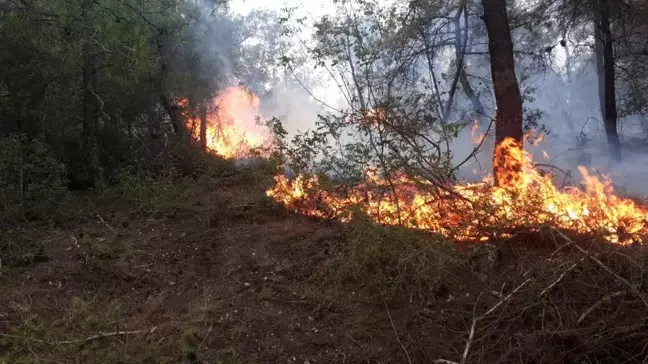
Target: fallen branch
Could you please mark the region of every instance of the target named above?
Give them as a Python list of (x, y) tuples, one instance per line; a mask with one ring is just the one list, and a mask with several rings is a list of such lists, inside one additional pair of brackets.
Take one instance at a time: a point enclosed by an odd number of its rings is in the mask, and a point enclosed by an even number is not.
[(157, 327), (154, 327), (149, 330), (140, 330), (122, 331), (118, 331), (105, 333), (101, 333), (87, 337), (88, 338), (78, 340), (60, 341), (55, 343), (62, 344), (79, 344), (83, 343), (84, 344), (96, 340), (104, 338), (119, 336), (128, 335), (132, 335), (148, 333), (153, 333)]
[[(627, 286), (633, 294), (639, 298), (643, 302), (646, 307), (648, 307), (648, 301), (635, 286), (625, 279), (613, 271), (598, 259), (595, 257), (589, 254), (589, 252), (584, 249), (576, 244), (568, 237), (563, 233), (556, 229), (552, 227), (551, 231), (556, 233), (564, 239), (569, 242), (577, 249), (586, 256), (593, 261), (600, 267), (613, 276), (620, 282)], [(552, 235), (555, 241), (555, 236)]]
[(203, 345), (209, 336), (213, 328), (213, 323), (208, 329), (208, 330), (205, 336), (202, 341), (198, 347), (198, 350), (202, 348)]
[(541, 297), (545, 294), (561, 281), (566, 275), (568, 273), (571, 271), (587, 257), (582, 257), (578, 262), (574, 263), (566, 270), (552, 283), (543, 290), (539, 295), (539, 297)]
[(439, 359), (435, 360), (435, 363), (456, 364), (465, 364), (467, 360), (475, 333), (478, 322), (486, 317), (491, 314), (501, 306), (509, 300), (522, 288), (532, 280), (529, 277), (506, 296), (499, 301), (481, 316), (473, 318), (469, 334), (464, 350), (461, 361), (459, 363), (451, 361), (444, 359)]
[(98, 214), (96, 214), (96, 215), (102, 223), (112, 231), (114, 231), (114, 230), (110, 225), (106, 223), (104, 219)]
[(596, 309), (605, 303), (610, 303), (612, 298), (624, 296), (628, 292), (626, 291), (619, 291), (605, 296), (598, 301), (583, 312), (577, 321), (578, 324), (581, 324), (584, 319), (591, 313)]
[(49, 345), (54, 345), (58, 344), (62, 345), (81, 344), (85, 344), (100, 339), (118, 336), (131, 335), (150, 333), (153, 333), (157, 327), (154, 327), (149, 330), (142, 330), (120, 331), (101, 333), (96, 334), (83, 339), (72, 340), (58, 341), (49, 341), (27, 337), (8, 334), (0, 333), (0, 336), (24, 340), (28, 340)]

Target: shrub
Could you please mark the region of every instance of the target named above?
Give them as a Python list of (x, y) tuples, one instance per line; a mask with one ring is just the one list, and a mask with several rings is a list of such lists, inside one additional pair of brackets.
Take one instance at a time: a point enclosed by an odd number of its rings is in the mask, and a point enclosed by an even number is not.
[(142, 171), (132, 169), (122, 169), (117, 173), (114, 186), (107, 188), (101, 195), (100, 200), (105, 201), (106, 204), (113, 204), (116, 202), (128, 204), (131, 209), (139, 214), (148, 216), (169, 213), (180, 205), (180, 203), (186, 199), (190, 179), (181, 175), (179, 171), (172, 167), (161, 171), (159, 175), (150, 175)]
[(51, 218), (53, 213), (66, 196), (67, 191), (66, 187), (67, 183), (64, 164), (52, 156), (52, 152), (47, 146), (37, 139), (30, 140), (23, 136), (13, 136), (0, 139), (0, 224), (12, 224), (17, 220), (46, 219)]
[(396, 227), (388, 227), (377, 225), (364, 215), (354, 211), (354, 218), (347, 233), (348, 249), (337, 264), (338, 276), (344, 279), (362, 283), (372, 290), (376, 290), (385, 297), (391, 298), (398, 294), (407, 293), (408, 298), (413, 296), (428, 299), (436, 295), (442, 290), (446, 279), (463, 264), (453, 245), (442, 237), (429, 235), (431, 233)]

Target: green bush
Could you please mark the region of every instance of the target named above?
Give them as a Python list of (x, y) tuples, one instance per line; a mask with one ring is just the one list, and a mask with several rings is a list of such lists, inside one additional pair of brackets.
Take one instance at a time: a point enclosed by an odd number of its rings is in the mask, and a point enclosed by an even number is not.
[(51, 150), (43, 143), (36, 139), (29, 140), (22, 136), (12, 136), (0, 139), (0, 224), (11, 224), (17, 220), (48, 219), (66, 197), (67, 191), (66, 187), (67, 183), (64, 164), (54, 157)]

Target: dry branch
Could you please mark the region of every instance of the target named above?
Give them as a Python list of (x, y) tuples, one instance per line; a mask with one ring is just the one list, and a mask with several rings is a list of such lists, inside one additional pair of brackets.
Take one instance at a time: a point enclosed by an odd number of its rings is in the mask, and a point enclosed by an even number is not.
[[(469, 334), (464, 350), (460, 364), (465, 364), (467, 360), (474, 337), (477, 325), (478, 322), (494, 312), (496, 310), (502, 305), (512, 298), (517, 292), (531, 281), (531, 278), (528, 278), (518, 286), (506, 296), (499, 301), (481, 316), (473, 318)], [(443, 359), (437, 359), (434, 363), (452, 363), (456, 364), (458, 363)]]
[(95, 215), (99, 218), (99, 219), (105, 226), (109, 228), (109, 230), (114, 231), (114, 230), (110, 225), (106, 223), (104, 219), (98, 214)]
[(539, 297), (541, 297), (545, 294), (561, 281), (566, 275), (568, 273), (571, 271), (587, 257), (582, 257), (578, 262), (574, 263), (567, 269), (552, 283), (548, 286), (540, 293)]
[(628, 291), (619, 291), (605, 296), (598, 301), (587, 309), (587, 310), (583, 312), (577, 321), (578, 324), (581, 324), (584, 319), (591, 313), (596, 309), (605, 303), (607, 303), (611, 302), (611, 299), (617, 297), (621, 297), (628, 293), (626, 292)]
[[(648, 307), (648, 301), (635, 286), (625, 279), (613, 271), (598, 259), (595, 257), (590, 255), (589, 252), (584, 249), (573, 242), (573, 240), (568, 237), (563, 233), (556, 229), (552, 227), (550, 231), (557, 233), (560, 237), (569, 242), (577, 249), (583, 254), (596, 263), (600, 267), (610, 274), (614, 276), (617, 280), (627, 286), (633, 294), (639, 298), (643, 302), (646, 307)], [(555, 236), (552, 235), (555, 241)]]
[(154, 327), (149, 330), (139, 330), (123, 331), (119, 331), (104, 333), (99, 333), (88, 337), (84, 339), (64, 341), (59, 341), (55, 343), (59, 344), (84, 344), (96, 340), (104, 338), (119, 336), (130, 335), (142, 334), (147, 333), (152, 333), (157, 329)]
[(58, 341), (50, 341), (38, 339), (22, 336), (0, 333), (0, 337), (1, 336), (18, 339), (31, 341), (41, 343), (49, 345), (64, 345), (81, 344), (85, 344), (99, 339), (120, 336), (153, 333), (157, 327), (154, 327), (148, 330), (115, 331), (115, 332), (100, 333), (87, 337), (83, 339), (72, 340)]

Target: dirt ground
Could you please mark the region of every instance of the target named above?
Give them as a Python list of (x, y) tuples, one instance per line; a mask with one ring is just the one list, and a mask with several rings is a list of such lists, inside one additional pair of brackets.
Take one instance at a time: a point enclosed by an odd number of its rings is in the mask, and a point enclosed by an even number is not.
[[(67, 348), (53, 349), (53, 342), (81, 340), (97, 332), (80, 332), (69, 314), (77, 299), (92, 303), (92, 310), (102, 312), (115, 301), (121, 306), (119, 325), (108, 320), (96, 323), (102, 332), (155, 329), (151, 332), (91, 340), (95, 348), (108, 345), (122, 353), (115, 362), (129, 362), (126, 357), (138, 357), (135, 362), (329, 363), (378, 362), (406, 362), (384, 305), (354, 291), (326, 284), (311, 278), (344, 241), (343, 233), (338, 224), (291, 215), (266, 201), (260, 188), (242, 189), (238, 186), (219, 186), (218, 190), (197, 196), (172, 217), (141, 220), (122, 211), (91, 217), (84, 222), (43, 232), (38, 244), (44, 246), (43, 257), (26, 266), (3, 270), (0, 303), (0, 332), (15, 336), (0, 351), (6, 355), (22, 345), (20, 360), (44, 358), (58, 362), (104, 362), (80, 348), (79, 343), (59, 345)], [(20, 329), (29, 315), (41, 317), (45, 326), (71, 326), (63, 332), (50, 328), (24, 334)], [(161, 354), (143, 355), (138, 352), (154, 343)], [(396, 309), (394, 325), (405, 325)], [(51, 345), (36, 349), (44, 341)], [(55, 321), (64, 317), (65, 325)]]
[[(324, 278), (329, 263), (343, 255), (347, 232), (340, 224), (293, 215), (267, 201), (260, 186), (235, 184), (211, 186), (196, 194), (172, 214), (156, 218), (135, 216), (126, 208), (105, 211), (58, 228), (41, 229), (37, 243), (45, 248), (31, 263), (1, 270), (0, 288), (0, 363), (332, 363), (430, 363), (440, 358), (460, 362), (470, 328), (477, 295), (493, 288), (512, 291), (495, 278), (490, 285), (471, 273), (439, 288), (435, 298), (404, 294), (387, 299), (357, 284), (343, 284)], [(521, 278), (520, 264), (496, 273), (510, 282)], [(472, 362), (517, 362), (518, 352), (502, 353), (499, 361), (476, 357)], [(511, 347), (533, 352), (543, 345), (521, 339)], [(555, 293), (571, 308), (587, 308), (592, 302), (574, 303), (562, 291)], [(492, 307), (501, 299), (496, 296), (483, 298), (483, 308)], [(519, 333), (507, 324), (501, 327), (512, 335)], [(561, 338), (557, 347), (572, 346)], [(484, 341), (470, 353), (485, 349)], [(525, 320), (511, 313), (510, 321)], [(567, 318), (561, 317), (561, 325), (568, 326)], [(566, 362), (559, 359), (538, 362)]]

